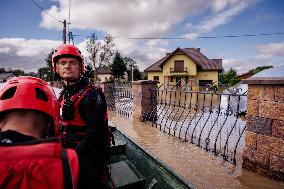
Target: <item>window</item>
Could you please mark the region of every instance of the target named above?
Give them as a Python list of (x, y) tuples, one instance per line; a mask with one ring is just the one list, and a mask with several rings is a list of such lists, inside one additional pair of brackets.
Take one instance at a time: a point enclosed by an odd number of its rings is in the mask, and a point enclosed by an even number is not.
[(174, 71), (177, 72), (184, 72), (184, 61), (182, 60), (176, 60), (178, 61), (174, 61)]
[(173, 76), (170, 76), (170, 82), (173, 82)]
[(212, 80), (199, 80), (199, 86), (207, 86), (205, 85), (210, 84), (211, 85), (212, 84)]
[(185, 79), (185, 83), (188, 83), (188, 76), (186, 76)]
[(154, 80), (157, 81), (159, 81), (159, 76), (154, 76)]
[(180, 85), (181, 81), (181, 77), (176, 77), (176, 83), (179, 83)]

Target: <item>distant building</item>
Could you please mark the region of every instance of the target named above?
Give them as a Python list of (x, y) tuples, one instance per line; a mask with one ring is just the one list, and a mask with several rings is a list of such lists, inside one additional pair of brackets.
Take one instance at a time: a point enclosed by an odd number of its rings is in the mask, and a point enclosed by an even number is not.
[(178, 48), (171, 53), (167, 53), (166, 56), (143, 71), (148, 74), (148, 80), (156, 80), (162, 83), (170, 84), (174, 84), (179, 82), (179, 85), (184, 85), (187, 81), (192, 80), (196, 81), (196, 83), (199, 83), (199, 86), (206, 86), (207, 84), (211, 84), (216, 81), (218, 81), (218, 74), (223, 71), (222, 64), (222, 59), (210, 59), (201, 53), (199, 48)]
[(5, 72), (7, 73), (1, 73), (0, 76), (0, 81), (1, 83), (5, 82), (11, 78), (14, 77), (14, 74), (10, 72)]
[(97, 71), (97, 78), (100, 82), (104, 82), (109, 81), (112, 76), (111, 73), (112, 73), (110, 69), (108, 67), (104, 66), (103, 67), (99, 67), (96, 71)]
[[(102, 67), (99, 67), (97, 70), (97, 79), (99, 82), (103, 82), (110, 81), (113, 76), (111, 75), (112, 73), (112, 71), (110, 70), (111, 69), (105, 66)], [(128, 76), (127, 72), (125, 72), (122, 80), (126, 80), (126, 81), (128, 80)]]

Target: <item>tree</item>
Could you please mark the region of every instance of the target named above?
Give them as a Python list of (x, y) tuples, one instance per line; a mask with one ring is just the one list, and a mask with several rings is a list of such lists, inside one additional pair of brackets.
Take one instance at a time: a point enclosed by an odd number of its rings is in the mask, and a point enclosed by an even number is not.
[(38, 70), (38, 74), (37, 74), (39, 78), (44, 80), (47, 81), (51, 81), (52, 77), (51, 76), (50, 68), (48, 67), (42, 67), (44, 68), (39, 68)]
[(95, 70), (94, 75), (94, 79), (97, 80), (97, 71), (102, 65), (106, 66), (110, 63), (114, 53), (114, 49), (113, 49), (115, 45), (114, 44), (113, 39), (111, 35), (107, 34), (104, 39), (104, 41), (102, 44), (98, 39), (97, 35), (94, 33), (92, 33), (90, 38), (87, 40), (86, 44), (86, 48), (89, 53), (90, 53), (90, 57), (89, 57), (93, 64), (93, 66)]
[(141, 80), (142, 76), (141, 71), (140, 73), (139, 68), (136, 64), (136, 61), (129, 57), (124, 57), (124, 61), (126, 65), (127, 69), (128, 81), (131, 81), (132, 79), (132, 66), (133, 68), (133, 79), (134, 81), (139, 80)]
[(219, 81), (223, 84), (227, 86), (232, 86), (237, 83), (238, 83), (235, 79), (237, 75), (237, 71), (235, 69), (231, 68), (230, 69), (230, 70), (226, 72), (222, 72), (224, 73), (219, 74)]
[(133, 72), (133, 77), (134, 81), (141, 80), (142, 78), (142, 74), (139, 70), (138, 66), (135, 66)]
[(128, 77), (128, 81), (131, 81), (132, 77), (132, 65), (133, 67), (136, 63), (137, 62), (132, 59), (133, 58), (128, 57), (124, 57), (124, 61), (126, 65), (127, 70), (126, 70)]
[(91, 65), (86, 65), (85, 68), (84, 75), (85, 77), (93, 80), (94, 76), (94, 71)]
[(0, 68), (0, 74), (3, 73), (5, 73), (5, 68)]
[[(38, 73), (40, 76), (38, 76), (42, 79), (46, 80), (47, 81), (60, 81), (61, 79), (61, 78), (58, 73), (53, 73), (52, 66), (52, 56), (54, 52), (54, 50), (52, 49), (45, 59), (46, 63), (46, 67), (45, 67), (38, 69)], [(45, 75), (47, 76), (44, 78), (40, 77), (41, 76), (44, 76)]]
[(10, 71), (16, 76), (24, 76), (25, 74), (25, 72), (24, 71), (20, 69), (18, 69)]
[(267, 65), (269, 66), (260, 66), (255, 68), (251, 70), (249, 70), (249, 73), (255, 74), (266, 69), (273, 68), (273, 66), (271, 65)]
[(122, 80), (125, 72), (126, 72), (127, 68), (123, 58), (121, 56), (119, 52), (117, 51), (116, 50), (115, 56), (113, 60), (113, 63), (109, 66), (112, 72), (112, 75), (116, 78), (122, 78)]

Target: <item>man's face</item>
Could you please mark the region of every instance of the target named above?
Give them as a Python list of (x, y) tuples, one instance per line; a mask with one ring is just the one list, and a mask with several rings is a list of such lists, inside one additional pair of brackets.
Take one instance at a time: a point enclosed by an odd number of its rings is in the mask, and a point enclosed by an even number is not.
[(70, 81), (79, 79), (80, 75), (80, 64), (78, 59), (71, 57), (63, 57), (58, 59), (56, 69), (59, 75), (66, 81)]

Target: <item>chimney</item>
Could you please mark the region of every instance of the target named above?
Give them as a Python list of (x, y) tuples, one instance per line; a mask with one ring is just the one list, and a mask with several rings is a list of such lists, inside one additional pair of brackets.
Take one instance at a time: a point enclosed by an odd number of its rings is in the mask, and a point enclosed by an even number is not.
[(200, 48), (196, 48), (196, 51), (197, 49), (200, 53)]

